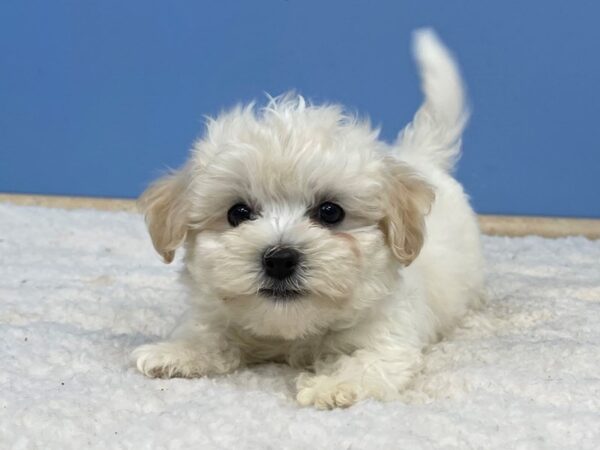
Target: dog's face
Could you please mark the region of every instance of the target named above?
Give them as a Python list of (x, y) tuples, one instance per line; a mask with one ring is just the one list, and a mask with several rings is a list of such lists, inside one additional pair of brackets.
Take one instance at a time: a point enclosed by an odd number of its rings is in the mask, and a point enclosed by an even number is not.
[(431, 188), (408, 167), (386, 155), (387, 149), (368, 125), (343, 115), (339, 108), (306, 106), (302, 98), (286, 97), (272, 102), (258, 113), (252, 108), (236, 109), (209, 123), (205, 137), (196, 144), (191, 158), (182, 170), (160, 180), (147, 190), (141, 200), (155, 247), (169, 263), (177, 247), (186, 241), (186, 266), (202, 296), (216, 300), (232, 322), (258, 336), (274, 336), (291, 339), (322, 332), (330, 328), (350, 326), (360, 313), (385, 297), (398, 281), (398, 268), (409, 264), (418, 254), (424, 239), (423, 220), (434, 196)]

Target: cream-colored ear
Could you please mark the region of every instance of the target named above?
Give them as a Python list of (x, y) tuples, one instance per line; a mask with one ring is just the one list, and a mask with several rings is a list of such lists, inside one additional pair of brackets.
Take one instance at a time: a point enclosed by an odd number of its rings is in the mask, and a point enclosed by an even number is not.
[(138, 202), (139, 207), (144, 214), (148, 229), (155, 249), (163, 258), (166, 263), (172, 262), (177, 248), (184, 242), (189, 226), (188, 211), (188, 201), (185, 193), (190, 183), (188, 172), (185, 168), (177, 172), (164, 176), (155, 182), (143, 193)]
[(407, 266), (417, 257), (423, 245), (425, 236), (425, 223), (424, 218), (428, 214), (435, 197), (433, 187), (419, 176), (410, 167), (403, 163), (390, 158), (386, 162), (389, 179), (387, 187), (386, 213), (381, 225), (390, 247), (397, 259)]

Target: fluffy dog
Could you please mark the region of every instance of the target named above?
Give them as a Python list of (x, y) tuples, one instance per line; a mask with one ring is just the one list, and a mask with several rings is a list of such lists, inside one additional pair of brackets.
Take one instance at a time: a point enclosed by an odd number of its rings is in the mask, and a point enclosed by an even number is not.
[(414, 48), (422, 79), (425, 102), (392, 146), (381, 141), (370, 124), (333, 105), (313, 105), (293, 94), (271, 99), (266, 107), (242, 106), (209, 120), (204, 136), (196, 142), (185, 167), (155, 182), (142, 196), (141, 203), (154, 246), (166, 262), (171, 262), (178, 247), (185, 247), (183, 278), (191, 293), (192, 308), (167, 341), (140, 346), (132, 354), (140, 371), (151, 377), (196, 377), (229, 373), (244, 365), (275, 360), (303, 369), (297, 380), (297, 402), (322, 408), (346, 407), (364, 398), (396, 399), (422, 365), (422, 349), (450, 330), (469, 308), (479, 304), (484, 294), (479, 230), (476, 217), (460, 184), (450, 174), (459, 155), (461, 135), (468, 117), (461, 77), (452, 58), (431, 30), (420, 30), (415, 35)]

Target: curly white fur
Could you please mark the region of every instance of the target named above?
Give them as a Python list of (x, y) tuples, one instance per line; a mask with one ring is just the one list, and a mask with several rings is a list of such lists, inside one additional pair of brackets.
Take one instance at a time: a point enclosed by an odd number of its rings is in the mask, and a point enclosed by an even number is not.
[[(189, 377), (228, 373), (245, 364), (267, 361), (283, 361), (305, 370), (297, 379), (297, 402), (322, 408), (345, 407), (367, 397), (389, 400), (397, 397), (421, 366), (423, 347), (445, 334), (484, 294), (479, 234), (476, 218), (459, 183), (449, 174), (459, 153), (461, 135), (467, 116), (461, 79), (452, 58), (430, 30), (416, 33), (415, 51), (423, 79), (424, 104), (393, 146), (385, 145), (367, 122), (349, 115), (337, 105), (310, 105), (301, 97), (290, 94), (270, 100), (266, 108), (238, 107), (209, 122), (204, 137), (196, 143), (186, 167), (156, 182), (141, 199), (155, 247), (169, 263), (177, 247), (184, 243), (186, 270), (183, 276), (193, 298), (193, 308), (167, 342), (145, 345), (133, 351), (138, 369), (149, 376)], [(288, 245), (302, 252), (304, 262), (297, 277), (287, 282), (290, 289), (302, 289), (303, 295), (292, 300), (265, 298), (259, 290), (266, 285), (261, 259), (266, 247)], [(321, 202), (335, 199), (347, 212), (344, 221), (334, 227), (325, 227), (312, 220), (308, 212)], [(242, 200), (257, 212), (257, 217), (232, 228), (226, 221), (228, 208)]]

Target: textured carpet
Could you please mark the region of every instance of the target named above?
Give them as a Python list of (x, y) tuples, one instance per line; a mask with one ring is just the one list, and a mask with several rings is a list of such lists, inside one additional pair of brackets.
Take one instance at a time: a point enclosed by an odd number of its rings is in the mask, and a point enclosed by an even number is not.
[(154, 253), (139, 215), (86, 210), (68, 211), (0, 204), (0, 448), (250, 448), (261, 449), (346, 448), (598, 448), (600, 444), (600, 243), (580, 238), (557, 239), (484, 237), (490, 302), (483, 311), (471, 314), (453, 335), (427, 350), (426, 367), (407, 392), (404, 401), (387, 404), (369, 400), (349, 409), (323, 412), (296, 406), (293, 400), (293, 369), (273, 364), (241, 370), (227, 377), (189, 380), (151, 380), (136, 372), (128, 358), (136, 345), (165, 337), (186, 307), (186, 298), (176, 280), (180, 262), (165, 267)]

